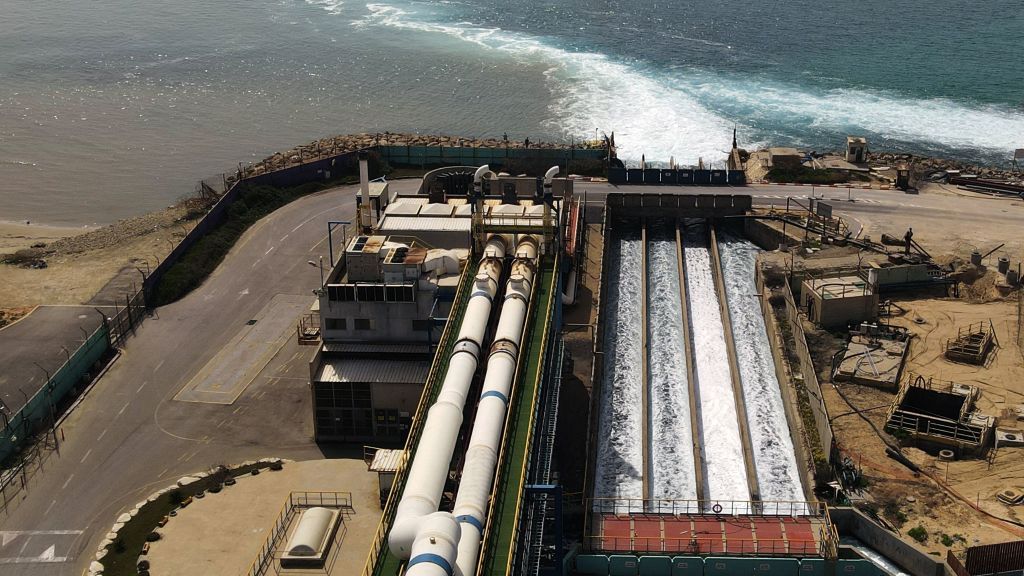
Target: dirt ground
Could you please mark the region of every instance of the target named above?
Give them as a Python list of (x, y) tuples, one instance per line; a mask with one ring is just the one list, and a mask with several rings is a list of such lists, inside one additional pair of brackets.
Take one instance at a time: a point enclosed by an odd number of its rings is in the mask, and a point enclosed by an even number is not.
[[(844, 453), (861, 466), (869, 484), (863, 496), (876, 505), (880, 514), (904, 533), (921, 526), (928, 534), (922, 546), (930, 551), (943, 554), (948, 547), (957, 552), (969, 546), (1024, 538), (1024, 529), (978, 512), (975, 507), (994, 516), (1020, 522), (1024, 516), (1023, 511), (1002, 505), (994, 496), (1002, 488), (1024, 489), (1024, 449), (1003, 447), (990, 459), (968, 459), (947, 463), (938, 461), (936, 453), (910, 447), (902, 451), (926, 473), (918, 476), (902, 465), (884, 455), (885, 446), (879, 432), (892, 443), (896, 440), (883, 431), (886, 411), (893, 400), (893, 394), (858, 385), (842, 384), (840, 389), (832, 385), (823, 386), (836, 437)], [(907, 311), (889, 322), (906, 327), (914, 334), (904, 374), (904, 382), (910, 373), (928, 378), (976, 385), (982, 390), (977, 405), (981, 412), (998, 417), (1002, 426), (1022, 427), (1008, 411), (1008, 407), (1024, 403), (1024, 363), (1017, 343), (1016, 298), (978, 303), (969, 300), (992, 300), (990, 290), (980, 288), (974, 298), (941, 298), (894, 300)], [(985, 368), (946, 360), (943, 353), (946, 340), (956, 336), (958, 326), (992, 320), (999, 343)]]
[[(163, 210), (124, 220), (102, 228), (65, 228), (9, 223), (0, 224), (0, 310), (0, 315), (10, 322), (39, 304), (85, 304), (122, 270), (126, 269), (138, 275), (138, 284), (142, 282), (142, 275), (135, 268), (145, 271), (156, 266), (194, 225), (202, 213), (200, 207), (187, 201)], [(45, 262), (45, 267), (37, 267), (39, 262)]]

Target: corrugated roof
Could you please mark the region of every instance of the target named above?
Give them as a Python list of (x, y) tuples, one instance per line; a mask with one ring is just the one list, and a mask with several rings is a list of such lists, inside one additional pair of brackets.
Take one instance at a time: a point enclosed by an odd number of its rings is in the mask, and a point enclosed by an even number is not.
[(473, 220), (466, 218), (424, 217), (399, 216), (387, 215), (380, 221), (379, 230), (388, 232), (427, 231), (461, 231), (470, 232)]
[(422, 206), (419, 212), (420, 216), (432, 216), (447, 217), (452, 215), (454, 208), (455, 207), (449, 204), (436, 203), (434, 204), (429, 204)]
[(377, 343), (355, 342), (332, 342), (328, 341), (323, 343), (323, 351), (331, 353), (398, 353), (407, 354), (420, 353), (429, 354), (431, 348), (426, 344), (402, 343)]
[(315, 381), (321, 382), (390, 383), (422, 383), (426, 380), (430, 367), (430, 361), (401, 360), (378, 358), (373, 359), (359, 358), (326, 359), (319, 368)]
[(402, 449), (377, 449), (374, 456), (371, 464), (369, 470), (377, 472), (397, 472), (400, 463), (405, 451)]

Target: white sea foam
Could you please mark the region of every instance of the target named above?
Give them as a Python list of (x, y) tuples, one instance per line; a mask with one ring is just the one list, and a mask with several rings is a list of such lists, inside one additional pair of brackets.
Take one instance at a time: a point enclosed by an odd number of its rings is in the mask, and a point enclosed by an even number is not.
[(684, 243), (684, 260), (694, 353), (698, 414), (704, 462), (705, 499), (713, 501), (749, 501), (750, 497), (735, 397), (733, 390), (722, 316), (712, 272), (710, 254), (707, 244), (707, 237), (702, 228), (693, 225), (686, 233)]
[(608, 304), (604, 321), (605, 351), (599, 426), (599, 446), (597, 452), (594, 493), (597, 498), (621, 498), (638, 499), (631, 505), (617, 510), (622, 511), (629, 509), (642, 510), (643, 485), (642, 427), (640, 406), (642, 395), (641, 385), (642, 349), (641, 303), (640, 298), (642, 278), (640, 239), (633, 237), (618, 239), (609, 254)]
[(322, 8), (331, 15), (338, 15), (342, 13), (342, 10), (345, 3), (344, 0), (305, 0), (306, 3), (313, 6), (318, 6)]
[(758, 249), (748, 241), (725, 237), (719, 245), (723, 278), (732, 328), (760, 495), (762, 501), (799, 502), (805, 499), (792, 441), (789, 432), (785, 410), (763, 316), (758, 302), (754, 270)]
[(650, 416), (649, 420), (650, 460), (648, 467), (652, 497), (656, 499), (697, 500), (697, 492), (685, 349), (677, 248), (674, 235), (664, 230), (652, 229), (648, 241), (647, 291), (648, 377)]
[[(765, 123), (784, 124), (840, 133), (864, 131), (889, 139), (958, 148), (1009, 153), (1013, 149), (1019, 147), (1024, 129), (1024, 112), (1003, 106), (966, 104), (947, 99), (902, 98), (899, 94), (859, 89), (837, 89), (812, 92), (797, 86), (751, 79), (721, 78), (706, 72), (706, 76), (693, 79), (693, 94), (702, 102), (721, 102), (730, 113), (742, 117), (763, 119)], [(680, 83), (692, 83), (681, 78)]]
[(550, 110), (549, 126), (569, 137), (595, 138), (602, 132), (614, 132), (620, 157), (637, 160), (643, 155), (652, 160), (668, 161), (672, 156), (679, 163), (696, 163), (699, 157), (707, 162), (724, 160), (730, 141), (732, 124), (703, 106), (683, 91), (673, 88), (670, 81), (659, 80), (639, 72), (631, 66), (593, 52), (575, 52), (550, 46), (538, 38), (493, 27), (480, 27), (467, 22), (441, 23), (422, 20), (408, 11), (386, 4), (371, 3), (367, 5), (369, 13), (354, 25), (361, 26), (375, 25), (443, 34), (492, 50), (500, 51), (525, 62), (542, 63), (548, 66), (545, 74), (554, 97)]
[[(863, 133), (884, 139), (1002, 154), (1020, 146), (1020, 134), (1024, 133), (1024, 113), (1007, 107), (975, 105), (944, 99), (902, 98), (898, 93), (855, 89), (816, 90), (794, 84), (726, 75), (706, 70), (686, 68), (685, 63), (665, 71), (653, 70), (642, 63), (619, 61), (599, 53), (567, 50), (553, 46), (543, 38), (465, 22), (441, 22), (385, 3), (367, 3), (368, 15), (353, 23), (358, 26), (380, 26), (445, 35), (525, 61), (549, 66), (545, 74), (553, 96), (547, 125), (568, 137), (591, 138), (614, 130), (620, 158), (636, 161), (644, 154), (648, 160), (667, 161), (673, 156), (678, 163), (722, 162), (731, 143), (731, 130), (736, 123), (742, 133), (755, 134), (744, 139), (743, 144), (750, 149), (767, 143), (757, 138), (785, 138), (796, 144), (816, 145), (813, 141), (801, 141), (809, 130), (824, 133)], [(338, 0), (306, 0), (319, 3)]]

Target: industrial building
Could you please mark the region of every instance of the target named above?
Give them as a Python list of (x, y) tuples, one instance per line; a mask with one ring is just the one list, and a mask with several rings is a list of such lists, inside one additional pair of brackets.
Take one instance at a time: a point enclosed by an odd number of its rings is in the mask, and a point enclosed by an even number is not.
[[(610, 194), (590, 227), (572, 180), (557, 178), (557, 168), (539, 178), (506, 176), (484, 167), (451, 167), (428, 174), (416, 194), (390, 197), (383, 190), (375, 204), (364, 184), (356, 237), (346, 238), (318, 293), (323, 339), (309, 367), (318, 439), (386, 445), (367, 458), (368, 469), (378, 473), (383, 513), (364, 571), (374, 575), (705, 574), (878, 574), (876, 566), (842, 544), (830, 509), (815, 497), (815, 482), (790, 388), (772, 350), (752, 264), (759, 249), (743, 238), (743, 218), (751, 209), (750, 195)], [(600, 284), (593, 334), (593, 363), (588, 405), (560, 409), (563, 371), (568, 362), (562, 324), (563, 307), (573, 305), (583, 267), (595, 254), (584, 254), (589, 230), (599, 230), (602, 268), (585, 270)], [(808, 283), (803, 305), (825, 310), (825, 319), (861, 317), (830, 308), (831, 300), (849, 300), (858, 311), (877, 311), (877, 294), (859, 277)], [(577, 419), (572, 427), (586, 430), (585, 450), (557, 455), (560, 418)], [(585, 472), (568, 482), (583, 489), (573, 500), (564, 497), (563, 460), (578, 460)]]

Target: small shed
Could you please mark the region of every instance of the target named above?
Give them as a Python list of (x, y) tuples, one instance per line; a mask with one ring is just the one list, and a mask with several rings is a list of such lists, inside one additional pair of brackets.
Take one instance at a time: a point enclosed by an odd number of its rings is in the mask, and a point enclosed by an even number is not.
[(379, 492), (381, 507), (383, 508), (387, 500), (397, 472), (404, 459), (405, 450), (401, 449), (391, 449), (377, 448), (369, 460), (368, 470), (372, 472), (377, 472), (378, 476)]
[(847, 136), (846, 143), (846, 161), (855, 164), (861, 164), (867, 161), (868, 144), (866, 137), (852, 136)]

